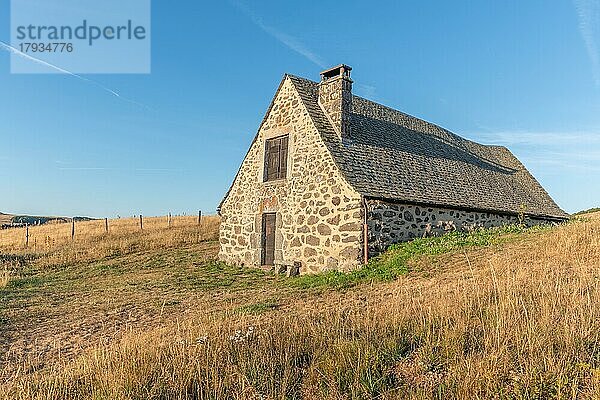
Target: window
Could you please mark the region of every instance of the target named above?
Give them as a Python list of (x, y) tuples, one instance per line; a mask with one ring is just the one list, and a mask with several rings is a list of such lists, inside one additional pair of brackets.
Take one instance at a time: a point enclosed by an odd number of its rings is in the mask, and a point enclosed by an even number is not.
[(288, 146), (288, 135), (280, 137), (266, 140), (265, 147), (264, 174), (264, 182), (279, 179), (286, 179)]

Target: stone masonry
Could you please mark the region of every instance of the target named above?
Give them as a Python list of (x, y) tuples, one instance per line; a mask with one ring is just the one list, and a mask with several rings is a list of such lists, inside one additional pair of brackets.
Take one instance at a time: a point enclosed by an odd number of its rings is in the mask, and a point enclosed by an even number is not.
[[(232, 187), (221, 207), (220, 259), (231, 264), (251, 266), (261, 266), (261, 229), (262, 213), (276, 212), (275, 266), (289, 266), (299, 263), (301, 273), (314, 272), (332, 269), (345, 271), (357, 268), (361, 261), (362, 235), (362, 216), (361, 197), (343, 178), (303, 105), (290, 79), (286, 77), (280, 87), (254, 142), (244, 160)], [(288, 167), (287, 179), (263, 182), (264, 143), (266, 139), (280, 136), (289, 134)]]
[(393, 203), (379, 200), (367, 200), (368, 214), (368, 231), (369, 253), (371, 257), (382, 252), (392, 244), (408, 241), (418, 237), (436, 236), (456, 230), (465, 231), (471, 231), (478, 228), (486, 228), (521, 223), (530, 226), (548, 222), (524, 215), (521, 221), (517, 215), (509, 215), (487, 212), (469, 211), (454, 209)]
[(352, 110), (352, 81), (349, 76), (351, 69), (350, 67), (342, 65), (340, 75), (329, 76), (328, 71), (322, 73), (322, 82), (319, 86), (319, 103), (323, 108), (340, 138), (348, 138), (350, 135), (350, 118)]

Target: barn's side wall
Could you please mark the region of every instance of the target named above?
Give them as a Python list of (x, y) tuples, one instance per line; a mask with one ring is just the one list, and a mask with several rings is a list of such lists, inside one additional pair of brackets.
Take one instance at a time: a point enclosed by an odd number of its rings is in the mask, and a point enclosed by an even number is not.
[[(220, 259), (231, 264), (250, 266), (261, 266), (261, 223), (262, 213), (276, 212), (275, 266), (287, 266), (299, 263), (301, 273), (316, 272), (331, 269), (346, 271), (358, 267), (361, 261), (362, 235), (362, 210), (361, 197), (342, 177), (299, 97), (290, 79), (285, 79), (276, 96), (272, 107), (244, 161), (229, 193), (221, 207)], [(263, 183), (265, 139), (279, 136), (289, 134), (287, 179)]]
[[(497, 214), (487, 212), (469, 211), (454, 209), (393, 203), (380, 200), (367, 200), (368, 211), (369, 249), (369, 255), (379, 254), (392, 244), (411, 240), (418, 237), (439, 235), (450, 231), (457, 230), (467, 231), (482, 227), (486, 228), (517, 223), (521, 222), (518, 216)], [(550, 222), (546, 220), (532, 218), (525, 216), (522, 222), (528, 226), (531, 226)]]

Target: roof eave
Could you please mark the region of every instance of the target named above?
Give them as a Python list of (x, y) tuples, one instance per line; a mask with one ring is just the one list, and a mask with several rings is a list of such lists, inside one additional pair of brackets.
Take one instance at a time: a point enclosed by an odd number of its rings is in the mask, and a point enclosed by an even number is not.
[[(518, 216), (519, 212), (513, 212), (505, 210), (497, 210), (488, 208), (474, 207), (468, 207), (430, 202), (422, 202), (411, 200), (364, 194), (361, 195), (368, 200), (378, 200), (398, 204), (405, 204), (422, 206), (446, 208), (454, 210), (458, 210), (491, 213), (502, 215)], [(563, 216), (542, 214), (524, 213), (525, 216), (538, 219), (555, 220), (553, 221), (561, 222), (569, 220), (571, 216), (566, 213)]]

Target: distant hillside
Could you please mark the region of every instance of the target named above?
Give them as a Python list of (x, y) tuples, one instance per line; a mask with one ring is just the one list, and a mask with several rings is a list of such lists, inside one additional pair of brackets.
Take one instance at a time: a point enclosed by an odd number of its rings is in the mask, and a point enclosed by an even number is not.
[(580, 211), (574, 214), (575, 215), (588, 214), (598, 212), (600, 212), (600, 207), (594, 207), (596, 208), (592, 208), (585, 210)]
[(48, 223), (58, 223), (71, 222), (73, 218), (76, 221), (86, 221), (93, 220), (93, 218), (85, 217), (66, 217), (44, 216), (15, 215), (0, 213), (0, 227), (6, 228), (12, 225), (18, 225), (18, 226), (26, 224), (33, 225), (42, 225)]

